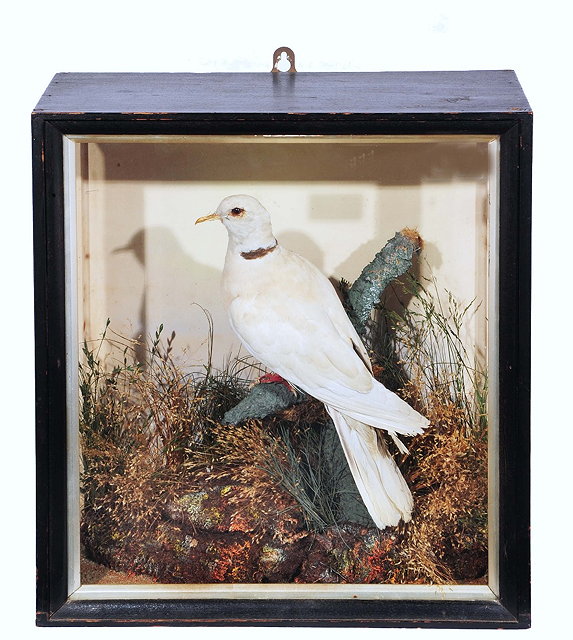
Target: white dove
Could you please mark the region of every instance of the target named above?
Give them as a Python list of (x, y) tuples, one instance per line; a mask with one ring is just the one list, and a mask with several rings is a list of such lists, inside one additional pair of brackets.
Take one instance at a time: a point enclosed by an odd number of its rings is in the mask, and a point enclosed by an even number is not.
[(334, 423), (359, 492), (375, 524), (381, 529), (412, 519), (413, 499), (408, 486), (377, 430), (384, 429), (394, 438), (401, 450), (406, 450), (395, 434), (413, 435), (421, 433), (429, 421), (375, 379), (366, 350), (345, 311), (333, 286), (317, 268), (301, 256), (279, 245), (272, 231), (269, 212), (254, 198), (246, 195), (233, 195), (222, 200), (215, 213), (199, 218), (196, 223), (219, 219), (227, 229), (229, 238), (223, 274), (224, 295), (231, 326), (247, 350), (262, 363), (293, 385), (323, 402)]

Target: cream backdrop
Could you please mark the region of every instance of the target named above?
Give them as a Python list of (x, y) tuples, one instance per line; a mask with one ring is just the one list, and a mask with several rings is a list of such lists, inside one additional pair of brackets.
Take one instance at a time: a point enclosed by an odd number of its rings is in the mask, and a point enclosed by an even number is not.
[[(571, 421), (567, 400), (571, 394), (570, 295), (569, 290), (572, 225), (568, 110), (571, 104), (570, 61), (570, 19), (567, 3), (561, 1), (495, 0), (467, 3), (456, 0), (412, 0), (407, 3), (361, 0), (344, 4), (295, 0), (278, 4), (257, 1), (204, 3), (175, 0), (169, 3), (100, 0), (97, 4), (57, 0), (49, 2), (7, 3), (2, 12), (3, 36), (0, 42), (3, 71), (1, 168), (3, 233), (0, 255), (4, 303), (0, 318), (3, 342), (1, 375), (3, 443), (2, 557), (4, 618), (2, 624), (7, 633), (72, 637), (76, 629), (34, 629), (34, 412), (30, 136), (29, 114), (54, 73), (62, 71), (269, 71), (272, 50), (285, 44), (295, 49), (299, 71), (490, 69), (515, 69), (535, 111), (534, 187), (533, 442), (533, 629), (528, 636), (561, 638), (568, 624), (571, 566), (569, 512), (570, 495)], [(82, 629), (88, 637), (187, 637), (197, 629)], [(289, 637), (306, 631), (286, 629), (200, 630), (203, 638), (225, 638), (231, 633), (259, 637)], [(380, 638), (380, 630), (313, 629), (313, 638), (345, 638), (350, 633), (366, 638)], [(384, 630), (384, 638), (418, 638), (417, 630)], [(424, 638), (457, 637), (457, 631), (423, 631)], [(218, 233), (218, 240), (225, 242), (221, 228), (204, 233)], [(472, 637), (490, 632), (467, 632)]]
[[(232, 137), (180, 138), (176, 145), (164, 142), (76, 143), (77, 184), (76, 231), (83, 283), (78, 292), (79, 339), (97, 342), (109, 318), (111, 330), (127, 338), (152, 337), (161, 324), (166, 338), (175, 330), (174, 352), (183, 366), (202, 366), (211, 350), (214, 367), (219, 368), (240, 351), (238, 341), (231, 331), (221, 299), (220, 282), (227, 241), (225, 229), (218, 223), (196, 227), (193, 220), (214, 209), (225, 195), (246, 192), (259, 198), (272, 214), (274, 232), (281, 244), (305, 256), (331, 278), (353, 282), (387, 240), (404, 227), (417, 229), (424, 240), (424, 250), (414, 269), (422, 277), (435, 277), (445, 307), (449, 290), (463, 307), (475, 301), (465, 327), (468, 353), (485, 355), (488, 300), (488, 236), (495, 227), (497, 141), (484, 137), (446, 137), (372, 138), (368, 140), (323, 138), (312, 139)], [(208, 345), (206, 310), (213, 321), (213, 345)]]

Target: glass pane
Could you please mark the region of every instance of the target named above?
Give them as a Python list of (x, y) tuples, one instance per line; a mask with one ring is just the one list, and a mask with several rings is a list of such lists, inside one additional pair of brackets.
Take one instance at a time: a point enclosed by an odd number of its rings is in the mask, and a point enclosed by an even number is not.
[[(77, 273), (73, 277), (78, 332), (70, 337), (79, 361), (78, 417), (82, 475), (79, 513), (82, 549), (81, 584), (184, 583), (403, 584), (488, 584), (488, 539), (495, 528), (494, 494), (488, 502), (488, 421), (491, 446), (496, 403), (487, 399), (487, 364), (495, 352), (495, 329), (486, 321), (495, 311), (496, 267), (488, 261), (496, 241), (497, 139), (479, 136), (196, 137), (86, 138), (73, 140), (74, 196), (71, 206), (71, 243), (77, 245)], [(237, 425), (225, 426), (225, 418), (268, 370), (244, 348), (230, 326), (220, 287), (228, 236), (219, 222), (195, 226), (195, 219), (213, 213), (222, 199), (231, 194), (252, 194), (269, 211), (278, 244), (305, 257), (333, 282), (341, 296), (394, 235), (406, 229), (405, 238), (421, 238), (422, 247), (403, 274), (386, 287), (362, 336), (378, 379), (431, 421), (424, 434), (403, 438), (408, 453), (381, 434), (413, 493), (412, 521), (379, 529), (357, 490), (335, 431), (320, 402), (308, 400), (261, 418), (243, 413)], [(256, 386), (288, 395), (292, 389), (276, 379)], [(285, 316), (294, 302), (284, 281)]]

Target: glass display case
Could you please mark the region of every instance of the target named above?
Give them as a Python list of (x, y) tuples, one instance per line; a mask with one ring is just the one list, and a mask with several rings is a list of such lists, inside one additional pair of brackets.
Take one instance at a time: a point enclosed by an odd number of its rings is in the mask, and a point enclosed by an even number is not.
[[(197, 74), (57, 74), (33, 112), (36, 305), (38, 522), (38, 624), (233, 624), (522, 627), (529, 626), (528, 449), (531, 110), (512, 71), (485, 72)], [(375, 378), (422, 414), (430, 425), (401, 444), (377, 440), (395, 461), (412, 494), (413, 508), (397, 525), (376, 526), (350, 474), (342, 448), (322, 403), (277, 376), (233, 332), (220, 286), (228, 241), (222, 224), (194, 225), (233, 193), (253, 196), (268, 210), (277, 244), (307, 259), (332, 283), (364, 346)], [(392, 273), (367, 309), (367, 321), (356, 324), (353, 293), (361, 282), (372, 295), (374, 268)], [(276, 277), (286, 317), (306, 318), (287, 272)], [(255, 394), (282, 394), (280, 407), (243, 409)], [(411, 249), (405, 259), (395, 241)], [(312, 367), (312, 358), (302, 358), (300, 368)]]

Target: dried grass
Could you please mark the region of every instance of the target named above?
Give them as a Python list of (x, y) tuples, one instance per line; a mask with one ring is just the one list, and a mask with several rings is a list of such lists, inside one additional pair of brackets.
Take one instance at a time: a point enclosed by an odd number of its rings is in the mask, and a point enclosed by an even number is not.
[(397, 548), (398, 581), (409, 583), (427, 582), (439, 584), (483, 580), (487, 568), (487, 372), (479, 357), (467, 349), (462, 338), (462, 327), (477, 307), (473, 302), (463, 308), (447, 291), (445, 305), (434, 279), (429, 281), (429, 288), (409, 277), (402, 293), (409, 306), (393, 304), (394, 310), (379, 315), (379, 325), (373, 328), (379, 333), (373, 343), (378, 346), (377, 359), (383, 365), (380, 373), (385, 382), (428, 418), (431, 426), (409, 444), (410, 455), (401, 457), (401, 465), (412, 489), (416, 506), (412, 521), (402, 529), (401, 540)]
[[(234, 490), (230, 494), (227, 503), (232, 512), (230, 518), (230, 530), (246, 527), (245, 518), (257, 514), (258, 525), (253, 535), (255, 540), (260, 539), (266, 532), (265, 528), (272, 519), (273, 525), (273, 533), (282, 543), (292, 541), (296, 525), (301, 518), (299, 506), (295, 499), (285, 500), (285, 490), (270, 471), (269, 460), (279, 461), (286, 468), (288, 454), (281, 439), (264, 427), (261, 421), (250, 420), (240, 425), (213, 425), (211, 432), (211, 441), (209, 446), (190, 453), (186, 467), (196, 490), (214, 484), (232, 486)], [(245, 511), (245, 504), (249, 504), (248, 515)]]
[[(81, 476), (83, 514), (82, 533), (89, 539), (99, 538), (99, 544), (134, 538), (147, 534), (154, 529), (166, 505), (190, 486), (186, 468), (191, 454), (202, 451), (210, 446), (213, 426), (218, 424), (216, 419), (243, 397), (247, 390), (248, 380), (240, 377), (232, 371), (216, 372), (211, 369), (209, 361), (203, 371), (185, 372), (172, 358), (174, 332), (163, 342), (161, 325), (150, 342), (145, 363), (135, 359), (141, 345), (112, 333), (108, 321), (100, 341), (91, 350), (85, 342), (80, 367), (80, 427), (82, 471)], [(99, 356), (105, 341), (110, 342), (122, 357), (110, 364)], [(244, 371), (247, 363), (236, 359), (233, 364), (240, 371)]]

